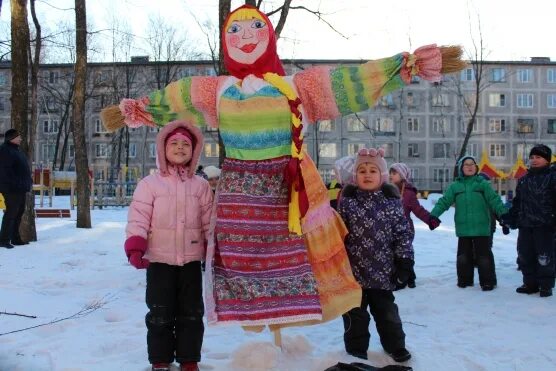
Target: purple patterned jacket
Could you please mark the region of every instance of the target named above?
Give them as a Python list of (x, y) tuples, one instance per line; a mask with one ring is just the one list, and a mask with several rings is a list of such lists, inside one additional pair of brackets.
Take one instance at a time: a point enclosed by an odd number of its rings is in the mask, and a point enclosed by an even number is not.
[(404, 211), (404, 214), (408, 220), (411, 230), (414, 231), (414, 224), (410, 216), (411, 212), (418, 218), (425, 223), (429, 224), (430, 217), (430, 213), (420, 204), (416, 196), (417, 190), (411, 183), (405, 183), (402, 195), (402, 203)]
[(345, 240), (345, 244), (352, 269), (355, 277), (363, 289), (375, 289), (392, 290), (396, 287), (393, 281), (396, 267), (395, 262), (399, 259), (408, 259), (413, 261), (414, 257), (412, 242), (414, 235), (404, 214), (400, 200), (391, 191), (394, 186), (387, 184), (380, 190), (375, 192), (363, 191), (351, 186), (345, 187), (337, 209), (348, 229), (349, 233)]

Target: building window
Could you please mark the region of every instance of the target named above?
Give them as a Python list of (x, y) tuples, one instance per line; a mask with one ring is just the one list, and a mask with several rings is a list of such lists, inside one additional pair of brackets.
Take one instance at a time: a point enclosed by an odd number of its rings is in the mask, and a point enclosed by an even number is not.
[(492, 93), (490, 94), (489, 95), (489, 106), (492, 107), (504, 107), (505, 105), (505, 94)]
[(5, 86), (7, 82), (7, 78), (6, 75), (8, 74), (4, 73), (0, 73), (0, 86)]
[(522, 108), (532, 108), (533, 106), (533, 94), (517, 94), (517, 107)]
[(346, 122), (347, 130), (350, 132), (360, 132), (364, 131), (367, 126), (367, 122), (365, 118), (358, 116), (352, 115), (345, 118)]
[(419, 178), (419, 173), (418, 169), (415, 168), (411, 168), (410, 171), (410, 179), (413, 181), (417, 181)]
[(407, 106), (412, 107), (418, 106), (417, 105), (417, 99), (416, 95), (412, 92), (407, 92), (406, 98), (406, 102)]
[(418, 145), (417, 143), (408, 143), (408, 157), (418, 157), (420, 156), (419, 152)]
[(547, 124), (547, 133), (552, 134), (556, 134), (556, 119), (548, 119)]
[(393, 98), (391, 94), (388, 94), (388, 95), (380, 97), (377, 102), (376, 105), (376, 106), (381, 107), (386, 107), (390, 108), (394, 107), (394, 103)]
[(205, 131), (208, 132), (217, 132), (218, 130), (218, 128), (217, 127), (213, 127), (209, 125), (206, 125), (205, 127)]
[(547, 107), (550, 108), (556, 108), (556, 94), (548, 94), (547, 97)]
[(96, 75), (97, 79), (97, 83), (106, 83), (112, 80), (112, 70), (101, 70), (103, 71), (98, 71)]
[[(478, 128), (478, 122), (476, 119), (473, 123), (472, 129), (471, 132), (474, 133), (478, 133), (479, 129)], [(467, 132), (468, 122), (462, 122), (461, 125), (461, 131), (462, 133), (466, 133)]]
[(74, 144), (68, 144), (68, 157), (71, 158), (75, 158), (75, 148)]
[(489, 119), (489, 132), (494, 133), (504, 132), (505, 130), (505, 119), (496, 118), (493, 118)]
[(489, 147), (489, 153), (490, 157), (496, 157), (501, 158), (506, 156), (506, 144), (490, 144)]
[(547, 72), (547, 82), (550, 83), (556, 83), (556, 69), (548, 69)]
[(449, 156), (450, 148), (450, 144), (448, 143), (434, 143), (433, 146), (433, 158), (448, 158)]
[(432, 106), (435, 107), (440, 107), (449, 106), (449, 102), (448, 95), (446, 94), (433, 94), (432, 97)]
[(181, 78), (193, 76), (197, 75), (196, 74), (196, 72), (194, 68), (188, 67), (186, 68), (181, 68), (178, 73), (178, 76)]
[(365, 144), (363, 143), (348, 143), (347, 148), (347, 153), (349, 156), (357, 154), (360, 149), (365, 147)]
[(108, 157), (109, 153), (109, 148), (107, 144), (105, 143), (99, 143), (95, 144), (95, 157), (100, 158), (104, 158)]
[(95, 133), (108, 133), (104, 127), (101, 120), (99, 119), (95, 119)]
[(318, 128), (319, 132), (329, 132), (334, 131), (334, 123), (330, 120), (323, 120), (318, 122)]
[(449, 125), (448, 124), (448, 120), (445, 118), (433, 118), (432, 124), (432, 128), (434, 133), (445, 133), (450, 131)]
[(149, 126), (148, 132), (151, 133), (158, 133), (159, 129), (157, 126)]
[(55, 145), (51, 144), (43, 144), (42, 147), (42, 157), (43, 161), (45, 159), (50, 162), (52, 162), (54, 159)]
[(156, 158), (156, 144), (154, 143), (149, 143), (148, 150), (149, 148), (149, 158)]
[(0, 111), (4, 111), (5, 109), (4, 98), (2, 97), (0, 97)]
[(319, 155), (320, 157), (329, 158), (333, 158), (337, 157), (336, 144), (337, 143), (320, 143), (319, 146)]
[(407, 128), (408, 132), (419, 132), (419, 123), (418, 118), (408, 118), (407, 123)]
[(475, 76), (474, 69), (472, 68), (468, 68), (461, 71), (461, 81), (473, 81), (474, 79), (474, 74)]
[(476, 158), (477, 157), (479, 152), (478, 150), (479, 146), (478, 143), (468, 143), (466, 150), (466, 153)]
[(505, 82), (506, 80), (505, 73), (505, 69), (503, 68), (492, 68), (490, 71), (490, 81), (493, 82)]
[(44, 120), (43, 123), (43, 133), (48, 133), (46, 134), (54, 133), (58, 133), (58, 130), (59, 124), (58, 120)]
[(533, 77), (532, 70), (530, 69), (519, 69), (517, 72), (517, 78), (518, 82), (523, 83), (527, 83), (532, 81), (532, 75)]
[(384, 152), (384, 157), (387, 158), (392, 158), (393, 156), (393, 143), (385, 143), (380, 146), (380, 148), (383, 148)]
[(57, 71), (49, 71), (48, 76), (48, 82), (51, 84), (57, 84), (59, 80), (59, 72)]
[(136, 158), (137, 152), (137, 147), (136, 143), (129, 143), (128, 150), (128, 154), (129, 158)]
[(204, 146), (204, 153), (206, 158), (215, 157), (219, 157), (219, 147), (218, 143), (205, 143)]
[(533, 148), (535, 144), (525, 144), (521, 143), (523, 144), (517, 144), (516, 149), (517, 154), (524, 160), (527, 160), (530, 152), (532, 148)]
[(379, 135), (380, 134), (392, 135), (395, 133), (394, 128), (394, 122), (392, 118), (384, 117), (380, 117), (375, 119), (375, 129)]
[(517, 132), (523, 134), (535, 133), (534, 132), (534, 119), (517, 119)]
[(437, 168), (433, 168), (433, 182), (440, 183), (448, 183), (450, 180), (450, 169)]

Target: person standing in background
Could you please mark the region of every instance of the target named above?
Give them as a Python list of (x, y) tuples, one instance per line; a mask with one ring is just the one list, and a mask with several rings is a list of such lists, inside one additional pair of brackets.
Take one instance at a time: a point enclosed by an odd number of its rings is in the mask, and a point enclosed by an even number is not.
[(6, 207), (2, 221), (0, 232), (0, 247), (10, 249), (17, 245), (24, 245), (29, 243), (22, 240), (19, 233), (19, 228), (25, 207), (25, 196), (27, 192), (31, 191), (32, 185), (31, 173), (28, 160), (26, 156), (19, 148), (22, 141), (22, 137), (16, 129), (8, 129), (4, 135), (4, 142), (0, 147), (0, 191), (4, 198)]

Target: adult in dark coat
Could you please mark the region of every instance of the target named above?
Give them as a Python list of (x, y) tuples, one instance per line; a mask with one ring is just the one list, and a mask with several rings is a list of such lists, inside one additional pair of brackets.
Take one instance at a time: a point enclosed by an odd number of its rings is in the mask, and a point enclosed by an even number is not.
[(11, 249), (16, 245), (23, 245), (28, 243), (21, 240), (19, 232), (19, 227), (24, 210), (26, 193), (31, 191), (32, 185), (31, 174), (28, 159), (19, 148), (22, 139), (18, 131), (14, 129), (8, 129), (4, 136), (4, 142), (0, 147), (0, 192), (4, 197), (6, 208), (4, 212), (0, 233), (0, 247)]

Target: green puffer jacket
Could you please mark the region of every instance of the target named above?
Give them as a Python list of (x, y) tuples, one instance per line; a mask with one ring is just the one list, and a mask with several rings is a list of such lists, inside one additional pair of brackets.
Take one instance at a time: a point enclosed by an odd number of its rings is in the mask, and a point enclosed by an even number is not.
[(455, 204), (455, 225), (457, 237), (467, 237), (490, 236), (491, 210), (499, 217), (508, 212), (498, 195), (494, 190), (489, 182), (479, 176), (475, 175), (466, 177), (459, 177), (448, 187), (431, 212), (431, 215), (438, 217), (444, 212), (449, 209), (451, 205)]

